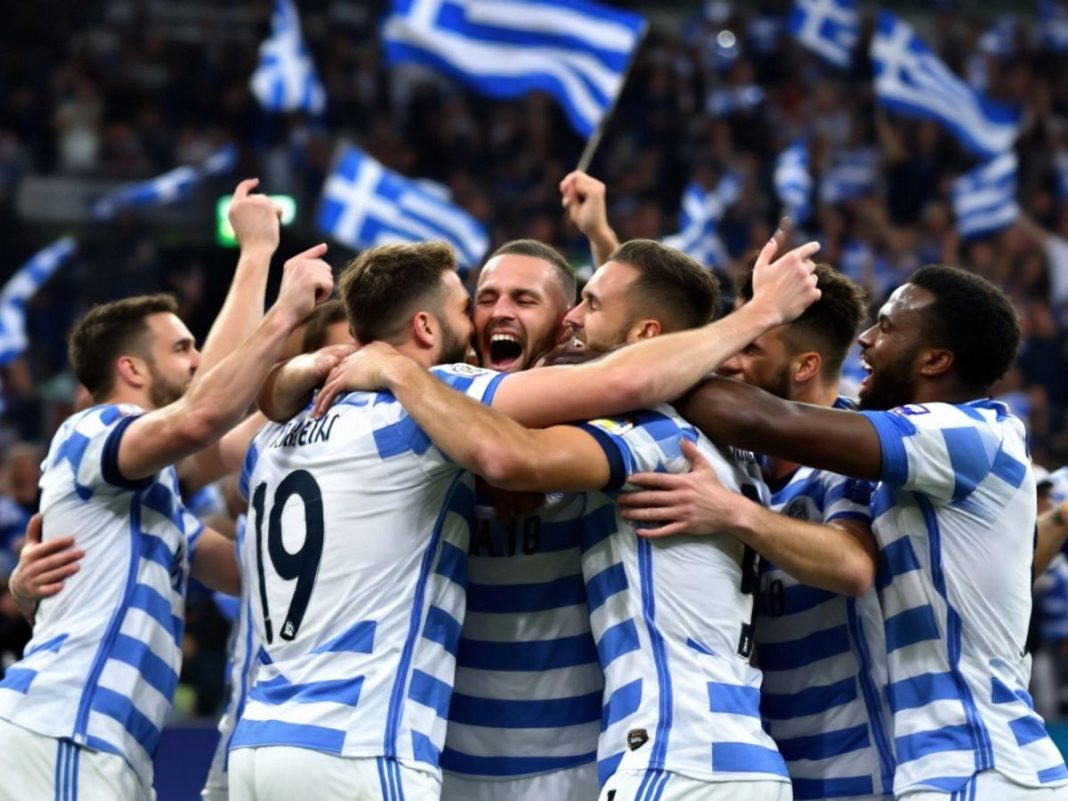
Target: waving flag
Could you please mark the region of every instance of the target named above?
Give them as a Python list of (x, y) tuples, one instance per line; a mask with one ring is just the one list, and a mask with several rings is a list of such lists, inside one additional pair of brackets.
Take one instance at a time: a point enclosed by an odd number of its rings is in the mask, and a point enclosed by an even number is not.
[(773, 179), (777, 195), (787, 215), (797, 224), (803, 224), (811, 214), (811, 197), (813, 182), (809, 170), (809, 157), (807, 141), (799, 140), (779, 154), (776, 164)]
[(721, 179), (714, 190), (710, 192), (697, 182), (691, 182), (684, 191), (680, 212), (680, 233), (663, 238), (664, 244), (682, 251), (703, 264), (712, 267), (724, 265), (728, 259), (725, 249), (717, 234), (717, 224), (729, 206), (736, 202), (741, 192), (742, 184), (740, 176), (735, 173), (727, 173)]
[(271, 18), (272, 34), (261, 44), (258, 65), (251, 79), (250, 85), (252, 93), (266, 110), (277, 113), (299, 111), (314, 115), (322, 114), (326, 104), (326, 94), (302, 37), (299, 15), (292, 0), (275, 0), (275, 8)]
[(643, 17), (583, 0), (393, 0), (392, 12), (382, 28), (388, 62), (416, 62), (446, 73), (491, 97), (508, 98), (542, 90), (558, 100), (575, 130), (587, 137), (594, 131), (618, 95), (631, 58), (646, 26)]
[(356, 148), (345, 149), (335, 170), (326, 182), (317, 220), (319, 229), (341, 242), (358, 249), (389, 243), (445, 240), (455, 247), (460, 265), (472, 266), (479, 263), (489, 246), (489, 238), (485, 229), (477, 220), (438, 191), (430, 191), (420, 183), (388, 169)]
[(1045, 49), (1055, 52), (1068, 52), (1068, 10), (1060, 0), (1039, 0), (1038, 5), (1039, 29), (1041, 33), (1041, 40)]
[(189, 195), (194, 187), (206, 177), (231, 172), (236, 166), (238, 154), (236, 147), (231, 144), (221, 148), (211, 155), (198, 167), (182, 166), (149, 180), (124, 185), (98, 199), (93, 206), (93, 215), (98, 219), (110, 219), (120, 211), (129, 208), (148, 208), (166, 205)]
[(860, 23), (856, 0), (796, 0), (788, 24), (788, 30), (797, 40), (826, 60), (842, 68), (849, 68), (860, 33)]
[(1017, 110), (986, 100), (965, 84), (917, 37), (911, 27), (884, 10), (880, 15), (871, 48), (871, 56), (875, 71), (875, 89), (879, 102), (892, 111), (908, 116), (935, 120), (951, 130), (966, 148), (983, 158), (993, 158), (1011, 148), (1019, 132), (1020, 115)]
[(1013, 223), (1018, 218), (1019, 210), (1016, 199), (1017, 156), (1012, 152), (1008, 152), (960, 177), (954, 183), (952, 189), (952, 203), (959, 233), (966, 239), (997, 231)]
[(21, 354), (27, 346), (25, 327), (26, 304), (60, 267), (67, 262), (76, 249), (75, 241), (68, 237), (59, 240), (38, 252), (25, 263), (6, 284), (0, 292), (0, 366), (6, 365)]
[(822, 176), (819, 188), (821, 202), (832, 205), (867, 195), (875, 188), (877, 176), (878, 154), (874, 149), (861, 148), (850, 151), (842, 151), (836, 154), (834, 163)]

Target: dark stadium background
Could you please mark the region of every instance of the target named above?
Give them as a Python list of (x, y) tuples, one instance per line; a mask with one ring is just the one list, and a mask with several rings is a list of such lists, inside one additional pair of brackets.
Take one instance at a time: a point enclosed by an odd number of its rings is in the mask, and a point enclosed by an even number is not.
[[(44, 444), (71, 407), (75, 386), (65, 360), (64, 333), (92, 303), (163, 288), (176, 293), (191, 329), (202, 338), (222, 300), (237, 254), (215, 242), (215, 201), (244, 176), (259, 175), (263, 189), (297, 199), (298, 220), (284, 231), (277, 262), (322, 238), (314, 229), (314, 210), (336, 146), (354, 142), (386, 165), (407, 175), (447, 183), (457, 201), (489, 226), (494, 244), (524, 235), (556, 244), (580, 267), (589, 261), (585, 241), (562, 217), (556, 183), (574, 166), (583, 145), (552, 101), (539, 95), (512, 102), (490, 102), (444, 81), (417, 84), (383, 65), (376, 27), (386, 2), (299, 0), (304, 34), (328, 95), (323, 119), (264, 114), (247, 88), (270, 15), (270, 2), (209, 3), (192, 0), (39, 0), (5, 4), (0, 34), (0, 278), (6, 278), (39, 247), (68, 232), (78, 236), (80, 253), (34, 300), (27, 315), (30, 346), (25, 356), (2, 370), (4, 411), (0, 424), (1, 488), (25, 509), (35, 502), (19, 485), (28, 443)], [(1020, 160), (1019, 204), (1035, 226), (1019, 225), (967, 244), (955, 234), (948, 204), (948, 183), (975, 163), (951, 135), (933, 124), (878, 118), (865, 51), (871, 19), (851, 70), (834, 70), (781, 33), (767, 50), (757, 41), (789, 12), (790, 2), (620, 2), (649, 15), (651, 26), (590, 172), (607, 183), (611, 221), (623, 239), (674, 233), (682, 189), (693, 176), (712, 182), (727, 167), (745, 170), (747, 188), (721, 224), (721, 236), (734, 259), (724, 276), (736, 275), (753, 244), (765, 241), (780, 211), (770, 179), (777, 153), (802, 132), (811, 134), (814, 173), (840, 148), (869, 148), (883, 159), (875, 192), (836, 206), (818, 204), (811, 229), (825, 241), (823, 257), (835, 264), (847, 240), (868, 247), (881, 265), (867, 279), (874, 304), (914, 267), (929, 260), (956, 263), (994, 279), (1013, 296), (1026, 338), (1016, 369), (998, 389), (1030, 424), (1034, 457), (1051, 470), (1068, 462), (1068, 298), (1052, 298), (1046, 235), (1068, 236), (1068, 180), (1059, 176), (1068, 153), (1068, 54), (1045, 52), (1037, 46), (1034, 3), (940, 1), (883, 4), (908, 18), (959, 75), (985, 69), (989, 96), (1025, 105), (1028, 120), (1015, 148)], [(225, 622), (203, 597), (191, 605), (183, 684), (158, 771), (160, 799), (188, 798), (207, 768), (214, 714), (224, 701)], [(241, 148), (236, 176), (210, 179), (182, 203), (101, 223), (90, 220), (90, 201), (107, 189), (196, 161), (227, 141)], [(1019, 22), (1011, 54), (986, 55), (978, 45), (981, 36), (1006, 11)], [(0, 672), (27, 636), (4, 597), (0, 578)], [(1066, 644), (1054, 619), (1038, 646), (1059, 657)], [(731, 92), (753, 86), (763, 92), (759, 103), (732, 107)], [(328, 259), (339, 269), (352, 252), (333, 242)], [(715, 45), (722, 31), (734, 33), (736, 49)]]

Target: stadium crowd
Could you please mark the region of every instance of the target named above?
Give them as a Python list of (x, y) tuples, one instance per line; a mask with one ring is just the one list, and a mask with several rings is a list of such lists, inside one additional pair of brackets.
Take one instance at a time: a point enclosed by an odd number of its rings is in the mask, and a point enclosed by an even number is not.
[[(729, 170), (740, 171), (744, 187), (717, 227), (730, 260), (716, 266), (724, 309), (782, 212), (772, 177), (777, 154), (801, 136), (808, 136), (814, 184), (812, 217), (795, 225), (794, 244), (815, 238), (824, 260), (864, 287), (870, 310), (877, 310), (918, 267), (932, 263), (959, 265), (1001, 286), (1019, 314), (1022, 336), (1017, 362), (991, 391), (1025, 421), (1033, 461), (1053, 471), (1068, 460), (1068, 54), (1047, 49), (1033, 18), (996, 19), (943, 2), (922, 15), (921, 30), (946, 63), (987, 95), (1025, 107), (1025, 128), (1018, 141), (1020, 218), (998, 234), (965, 241), (956, 231), (949, 196), (951, 181), (975, 163), (937, 123), (902, 120), (875, 107), (864, 36), (850, 70), (832, 68), (789, 38), (784, 29), (790, 1), (751, 3), (708, 2), (695, 14), (663, 13), (643, 43), (590, 171), (607, 185), (608, 217), (621, 242), (675, 233), (683, 188), (694, 178), (711, 187)], [(286, 257), (320, 240), (312, 216), (338, 142), (352, 140), (392, 170), (447, 184), (455, 201), (488, 225), (494, 245), (519, 238), (550, 243), (566, 254), (583, 279), (591, 276), (589, 242), (561, 209), (560, 180), (572, 170), (583, 146), (551, 99), (537, 94), (518, 101), (487, 101), (423, 69), (385, 67), (376, 26), (386, 3), (302, 2), (304, 34), (330, 98), (322, 118), (269, 116), (247, 89), (266, 22), (266, 6), (209, 9), (198, 5), (136, 4), (106, 1), (57, 5), (47, 28), (25, 9), (13, 10), (0, 53), (0, 226), (11, 271), (58, 229), (55, 223), (29, 222), (19, 189), (31, 175), (116, 182), (148, 177), (182, 164), (197, 163), (225, 142), (239, 145), (239, 174), (260, 176), (262, 189), (294, 195), (301, 215), (283, 237)], [(235, 254), (208, 244), (211, 218), (159, 219), (134, 212), (107, 223), (83, 222), (85, 248), (31, 303), (27, 320), (30, 345), (24, 355), (4, 366), (0, 516), (0, 588), (13, 567), (30, 515), (38, 508), (38, 465), (56, 428), (80, 400), (67, 357), (66, 333), (92, 304), (143, 292), (173, 291), (182, 320), (203, 341), (229, 286)], [(223, 703), (226, 624), (209, 593), (191, 592), (179, 705), (186, 714), (214, 715)], [(1068, 646), (1068, 578), (1055, 572), (1042, 585), (1031, 645), (1058, 655)], [(31, 633), (9, 594), (0, 589), (0, 673), (18, 658)], [(1046, 715), (1068, 712), (1068, 693), (1053, 663), (1036, 693)], [(839, 198), (832, 179), (844, 164), (859, 165), (874, 178), (863, 190)], [(227, 188), (228, 178), (211, 180), (188, 204), (202, 209)], [(200, 496), (204, 517), (219, 513), (232, 498), (219, 489)], [(863, 374), (854, 352), (847, 362), (845, 388), (854, 390)], [(328, 259), (338, 271), (350, 252), (332, 245)]]

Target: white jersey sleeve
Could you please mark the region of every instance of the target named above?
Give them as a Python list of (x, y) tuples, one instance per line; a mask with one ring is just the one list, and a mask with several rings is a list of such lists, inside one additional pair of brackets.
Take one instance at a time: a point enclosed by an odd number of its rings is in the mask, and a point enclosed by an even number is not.
[(882, 452), (881, 480), (898, 489), (920, 492), (942, 502), (960, 501), (967, 497), (991, 474), (1011, 473), (1001, 477), (1017, 485), (1022, 478), (1020, 463), (1005, 453), (997, 429), (991, 427), (979, 412), (965, 405), (937, 404), (911, 404), (883, 412), (863, 412), (876, 429)]

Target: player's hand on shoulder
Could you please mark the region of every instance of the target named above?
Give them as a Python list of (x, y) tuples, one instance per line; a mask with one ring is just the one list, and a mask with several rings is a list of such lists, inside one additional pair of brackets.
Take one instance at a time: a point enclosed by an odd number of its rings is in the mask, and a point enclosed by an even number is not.
[(242, 181), (235, 190), (229, 210), (228, 217), (238, 242), (243, 250), (260, 248), (272, 254), (279, 246), (281, 208), (266, 196), (261, 194), (250, 194), (258, 185), (259, 179), (253, 178)]
[(821, 297), (816, 285), (815, 262), (811, 259), (820, 249), (819, 242), (809, 242), (789, 251), (778, 259), (773, 261), (780, 249), (780, 243), (777, 237), (769, 241), (761, 251), (754, 266), (753, 277), (753, 299), (749, 302), (767, 313), (771, 322), (779, 324), (791, 321)]
[(333, 276), (331, 268), (321, 257), (327, 252), (326, 243), (320, 243), (294, 256), (285, 262), (282, 281), (276, 306), (290, 313), (295, 319), (294, 325), (308, 316), (318, 304), (328, 299), (333, 287)]
[(64, 587), (64, 580), (80, 570), (78, 563), (84, 556), (84, 551), (74, 547), (74, 536), (59, 536), (42, 542), (42, 519), (40, 514), (35, 514), (31, 519), (25, 535), (25, 543), (19, 555), (19, 561), (10, 578), (9, 589), (18, 604), (35, 604), (42, 599), (56, 595)]
[(316, 398), (312, 414), (316, 417), (322, 416), (339, 396), (345, 393), (355, 391), (375, 391), (388, 389), (386, 371), (391, 361), (408, 359), (389, 344), (382, 342), (373, 342), (356, 350), (337, 363), (330, 372), (322, 388)]

